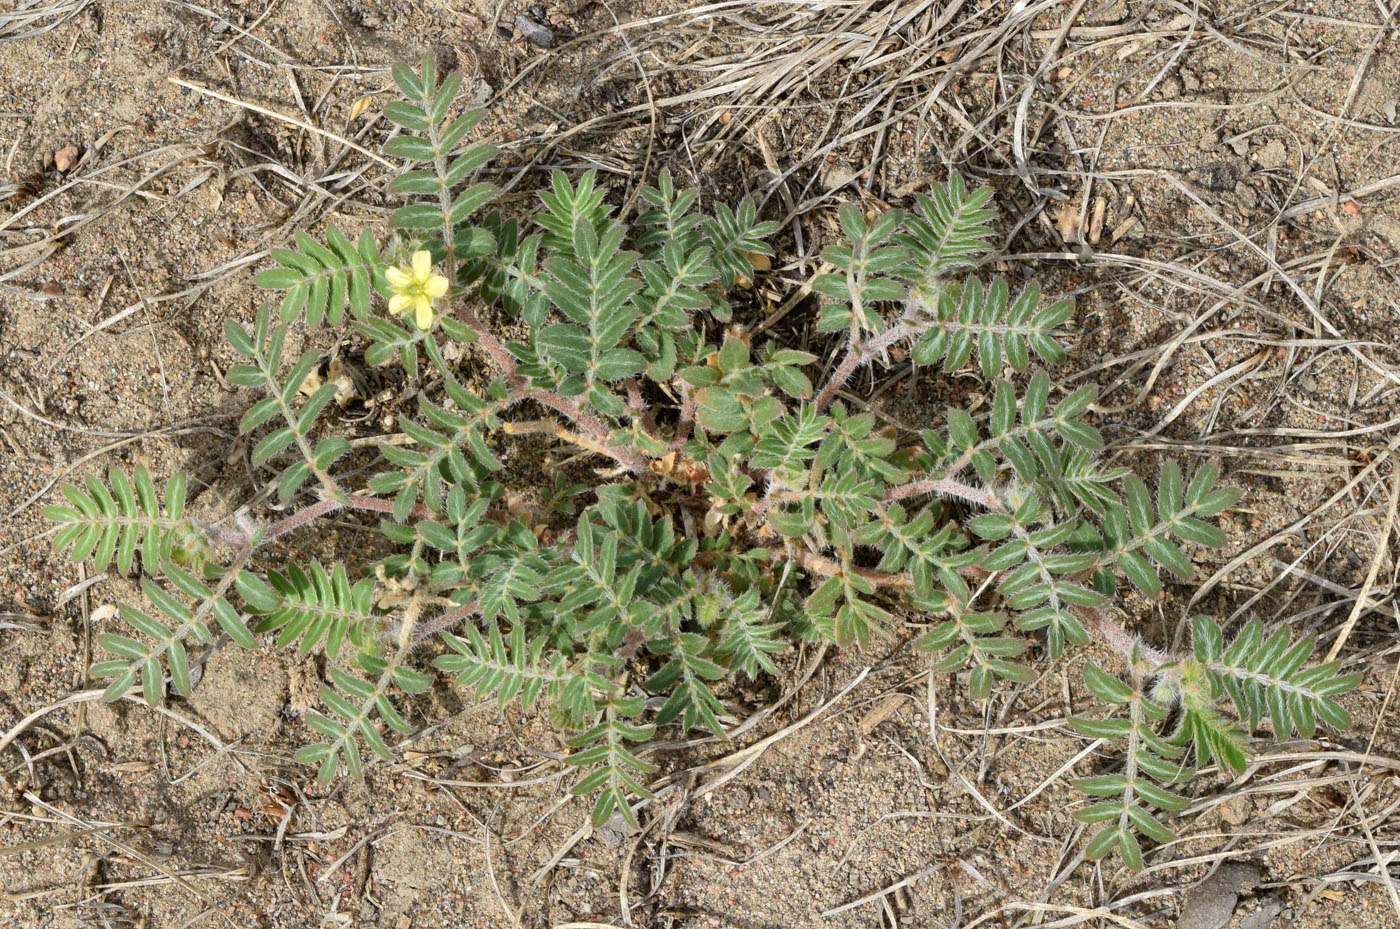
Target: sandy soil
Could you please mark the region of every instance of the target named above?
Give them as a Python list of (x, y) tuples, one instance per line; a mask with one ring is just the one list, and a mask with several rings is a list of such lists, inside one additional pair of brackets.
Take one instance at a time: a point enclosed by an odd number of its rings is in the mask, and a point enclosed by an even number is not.
[[(911, 3), (680, 6), (662, 3), (478, 4), (65, 2), (0, 16), (0, 612), (0, 738), (33, 710), (53, 708), (0, 753), (0, 911), (20, 926), (552, 926), (727, 927), (1218, 926), (1188, 891), (1224, 858), (1257, 863), (1232, 919), (1236, 928), (1400, 925), (1395, 873), (1400, 735), (1391, 698), (1396, 676), (1394, 518), (1400, 268), (1400, 58), (1381, 3)], [(695, 773), (645, 812), (643, 833), (590, 832), (585, 801), (570, 798), (548, 721), (434, 691), (414, 710), (422, 727), (401, 762), (325, 791), (292, 758), (321, 670), (276, 650), (215, 653), (194, 696), (156, 713), (136, 703), (58, 702), (89, 687), (94, 609), (138, 593), (130, 578), (91, 578), (49, 548), (40, 511), (61, 482), (141, 463), (158, 476), (186, 471), (195, 512), (222, 517), (257, 490), (236, 425), (247, 396), (227, 387), (223, 321), (253, 317), (252, 272), (297, 228), (385, 229), (387, 171), (343, 140), (375, 150), (386, 134), (387, 65), (427, 46), (468, 72), (462, 102), (488, 104), (482, 132), (504, 148), (498, 182), (529, 190), (548, 168), (599, 169), (620, 202), (663, 166), (721, 200), (752, 190), (783, 225), (778, 266), (758, 284), (771, 309), (810, 278), (840, 199), (900, 205), (953, 167), (998, 189), (1003, 273), (1076, 298), (1075, 366), (1104, 389), (1099, 421), (1121, 461), (1151, 472), (1164, 459), (1221, 458), (1245, 502), (1224, 521), (1231, 547), (1198, 558), (1199, 587), (1133, 606), (1144, 637), (1179, 644), (1185, 617), (1203, 610), (1235, 623), (1252, 615), (1333, 641), (1364, 586), (1371, 594), (1341, 652), (1368, 680), (1347, 702), (1357, 729), (1316, 743), (1271, 747), (1245, 778), (1198, 778), (1175, 845), (1152, 853), (1142, 874), (1084, 863), (1065, 778), (1093, 763), (1062, 719), (1081, 708), (1079, 656), (981, 707), (900, 643), (874, 654), (787, 655), (793, 674), (813, 673), (794, 697), (733, 745), (702, 743), (656, 753), (663, 770)], [(976, 388), (960, 379), (890, 370), (855, 386), (889, 419), (916, 428)], [(343, 413), (347, 434), (370, 435), (398, 400), (351, 339), (325, 331), (293, 337), (348, 365), (361, 394)], [(771, 331), (824, 351), (804, 300)], [(792, 729), (729, 779), (714, 763), (788, 727)], [(295, 556), (328, 558), (355, 525), (296, 542)], [(741, 711), (772, 706), (780, 686), (730, 694)], [(517, 16), (553, 29), (550, 49), (523, 39)]]

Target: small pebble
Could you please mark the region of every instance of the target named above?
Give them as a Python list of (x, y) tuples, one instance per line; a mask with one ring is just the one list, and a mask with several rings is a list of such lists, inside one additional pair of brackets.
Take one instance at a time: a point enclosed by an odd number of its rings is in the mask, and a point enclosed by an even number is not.
[(551, 47), (555, 40), (555, 32), (550, 28), (536, 22), (522, 14), (517, 16), (515, 23), (523, 38), (535, 45), (544, 48)]
[(1239, 924), (1239, 929), (1270, 929), (1273, 925), (1275, 920), (1283, 910), (1283, 906), (1280, 900), (1274, 896), (1265, 899), (1259, 909), (1244, 917)]
[(60, 173), (67, 173), (77, 161), (79, 156), (79, 150), (76, 145), (69, 143), (58, 149), (53, 156), (54, 165)]
[(1232, 916), (1240, 894), (1253, 888), (1259, 881), (1261, 874), (1259, 866), (1252, 861), (1227, 861), (1203, 882), (1186, 893), (1176, 929), (1222, 929)]

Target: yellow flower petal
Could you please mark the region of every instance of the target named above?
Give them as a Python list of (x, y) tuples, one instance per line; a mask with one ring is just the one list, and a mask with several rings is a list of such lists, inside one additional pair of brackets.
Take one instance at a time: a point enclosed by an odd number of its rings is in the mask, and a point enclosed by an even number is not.
[(445, 295), (448, 289), (448, 279), (441, 275), (432, 275), (427, 281), (424, 287), (424, 291), (429, 298), (439, 298)]
[(395, 267), (385, 268), (385, 275), (392, 288), (402, 288), (412, 280), (409, 275), (400, 269)]
[(433, 319), (433, 311), (430, 301), (424, 297), (420, 297), (417, 302), (416, 307), (416, 314), (415, 321), (418, 328), (424, 331), (430, 330)]
[(412, 262), (413, 276), (419, 281), (423, 281), (431, 274), (432, 266), (432, 260), (431, 253), (426, 250), (420, 250), (415, 252), (412, 258)]
[(388, 304), (390, 314), (405, 314), (410, 311), (414, 305), (414, 298), (406, 294), (399, 293), (390, 297)]

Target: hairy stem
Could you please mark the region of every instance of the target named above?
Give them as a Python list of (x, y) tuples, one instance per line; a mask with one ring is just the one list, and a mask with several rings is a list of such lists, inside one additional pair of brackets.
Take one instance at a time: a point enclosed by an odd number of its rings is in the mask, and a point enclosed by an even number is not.
[(322, 516), (338, 510), (347, 505), (348, 501), (326, 498), (301, 509), (271, 525), (264, 535), (264, 540), (270, 541), (290, 533)]
[(903, 589), (912, 588), (912, 581), (905, 574), (888, 574), (852, 565), (843, 565), (835, 560), (804, 549), (778, 547), (772, 550), (797, 563), (806, 570), (827, 577), (849, 574), (861, 577), (880, 587)]
[(241, 529), (233, 529), (217, 526), (207, 523), (201, 523), (197, 526), (204, 534), (206, 539), (210, 545), (215, 546), (240, 547), (250, 542), (252, 535)]
[(469, 603), (454, 610), (449, 611), (420, 624), (413, 634), (413, 639), (416, 643), (439, 633), (450, 629), (463, 620), (480, 612), (480, 605), (479, 601), (474, 600)]
[(525, 383), (524, 379), (516, 374), (516, 362), (507, 349), (466, 303), (460, 303), (456, 309), (457, 317), (474, 332), (483, 348), (502, 374), (516, 383)]
[(836, 394), (856, 370), (904, 338), (918, 334), (919, 329), (905, 322), (900, 323), (864, 342), (857, 342), (854, 335), (850, 341), (847, 353), (816, 397), (815, 405), (818, 412), (824, 411), (834, 399)]
[(986, 489), (973, 486), (951, 478), (921, 480), (890, 488), (885, 495), (885, 499), (891, 502), (926, 494), (938, 494), (963, 500), (983, 507), (992, 511), (1001, 511), (1002, 507), (994, 494)]
[(1149, 645), (1125, 630), (1105, 611), (1097, 607), (1073, 606), (1074, 611), (1099, 637), (1123, 659), (1125, 663), (1131, 665), (1135, 654), (1153, 666), (1167, 676), (1173, 676), (1167, 667), (1179, 661), (1177, 656)]
[[(382, 513), (392, 513), (394, 508), (393, 501), (365, 493), (358, 492), (346, 495), (341, 499), (324, 498), (299, 510), (269, 526), (262, 537), (262, 541), (267, 542), (288, 534), (310, 523), (320, 517), (347, 508)], [(417, 504), (409, 513), (409, 518), (428, 519), (435, 515), (432, 510), (422, 504)], [(251, 541), (251, 537), (244, 533), (239, 541)], [(231, 538), (232, 530), (223, 530), (224, 535)]]
[(502, 422), (502, 431), (509, 435), (526, 434), (547, 434), (597, 454), (622, 460), (614, 453), (621, 450), (606, 446), (589, 438), (570, 431), (557, 423), (547, 420), (538, 420), (523, 422)]
[(645, 457), (636, 451), (610, 445), (611, 431), (602, 420), (570, 400), (555, 393), (530, 386), (519, 378), (522, 383), (516, 392), (520, 397), (535, 400), (559, 412), (589, 434), (598, 447), (594, 450), (614, 459), (638, 476), (647, 478), (651, 477), (652, 473)]
[(1128, 735), (1124, 774), (1126, 781), (1126, 786), (1122, 795), (1123, 801), (1123, 810), (1119, 817), (1119, 830), (1127, 832), (1132, 826), (1128, 811), (1136, 803), (1135, 784), (1138, 773), (1138, 757), (1141, 750), (1141, 731), (1145, 724), (1144, 713), (1142, 705), (1143, 695), (1142, 676), (1137, 666), (1130, 668), (1133, 695), (1129, 704), (1131, 728)]

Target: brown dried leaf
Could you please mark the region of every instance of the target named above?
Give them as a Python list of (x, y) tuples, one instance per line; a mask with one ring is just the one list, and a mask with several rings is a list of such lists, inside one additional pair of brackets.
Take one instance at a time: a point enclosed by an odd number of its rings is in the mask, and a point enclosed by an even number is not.
[(1080, 197), (1075, 197), (1066, 201), (1056, 214), (1055, 222), (1058, 233), (1066, 244), (1077, 244), (1082, 241), (1081, 235), (1079, 213)]

